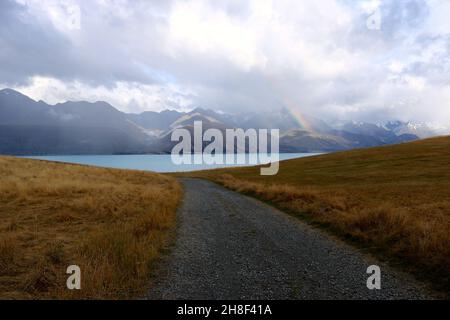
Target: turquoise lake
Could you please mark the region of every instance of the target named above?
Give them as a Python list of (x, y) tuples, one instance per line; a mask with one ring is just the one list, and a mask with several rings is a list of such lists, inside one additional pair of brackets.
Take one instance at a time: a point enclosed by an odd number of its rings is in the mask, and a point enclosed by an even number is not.
[[(204, 163), (200, 164), (185, 164), (177, 165), (173, 163), (171, 156), (172, 155), (167, 154), (163, 155), (75, 155), (53, 156), (28, 156), (24, 158), (28, 158), (61, 162), (80, 164), (112, 168), (126, 169), (141, 170), (159, 172), (176, 172), (191, 171), (227, 167), (253, 165), (255, 164), (247, 164), (242, 165), (232, 164), (217, 164), (209, 165)], [(279, 153), (279, 161), (310, 156), (317, 155), (317, 153)], [(201, 157), (201, 155), (195, 155), (194, 157)], [(261, 163), (262, 162), (258, 161), (259, 164), (263, 164), (268, 162)], [(249, 155), (246, 156), (248, 160)]]

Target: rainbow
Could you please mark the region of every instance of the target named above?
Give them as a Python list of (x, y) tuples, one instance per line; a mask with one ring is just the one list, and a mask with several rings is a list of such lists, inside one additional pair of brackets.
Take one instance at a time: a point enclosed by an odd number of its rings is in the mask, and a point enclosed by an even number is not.
[(314, 129), (312, 125), (305, 116), (299, 109), (301, 109), (296, 105), (298, 104), (293, 103), (292, 100), (284, 96), (281, 100), (283, 106), (290, 114), (296, 121), (300, 128), (308, 131), (314, 133)]
[(289, 113), (296, 121), (300, 128), (306, 130), (310, 132), (315, 133), (315, 131), (312, 125), (308, 120), (304, 114), (300, 111), (300, 107), (289, 97), (281, 92), (278, 87), (277, 83), (269, 77), (267, 79), (270, 84), (270, 86), (273, 90), (283, 108), (285, 108)]

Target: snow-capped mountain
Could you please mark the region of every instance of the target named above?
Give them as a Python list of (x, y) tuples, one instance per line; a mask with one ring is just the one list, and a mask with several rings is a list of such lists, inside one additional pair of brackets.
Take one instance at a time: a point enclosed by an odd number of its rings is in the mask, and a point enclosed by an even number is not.
[(106, 102), (68, 102), (55, 105), (49, 105), (42, 101), (37, 102), (18, 92), (10, 89), (0, 90), (0, 154), (87, 154), (92, 153), (101, 154), (124, 153), (165, 153), (170, 152), (175, 143), (170, 138), (172, 131), (177, 128), (192, 130), (195, 121), (202, 121), (204, 130), (215, 127), (223, 132), (228, 128), (280, 129), (280, 152), (325, 152), (398, 143), (448, 133), (446, 128), (411, 122), (392, 121), (382, 125), (364, 122), (329, 123), (311, 116), (303, 115), (300, 122), (286, 108), (263, 113), (251, 112), (236, 114), (228, 114), (198, 107), (190, 112), (181, 112), (170, 110), (159, 112), (145, 112), (138, 114), (123, 113)]
[(434, 136), (450, 134), (450, 129), (444, 126), (425, 123), (404, 122), (400, 121), (390, 121), (383, 126), (398, 135), (405, 134), (413, 134), (421, 138), (426, 138)]

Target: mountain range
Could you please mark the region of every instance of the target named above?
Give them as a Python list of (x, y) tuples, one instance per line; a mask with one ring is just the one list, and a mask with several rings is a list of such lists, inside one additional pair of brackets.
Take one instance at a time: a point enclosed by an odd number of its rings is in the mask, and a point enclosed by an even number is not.
[(2, 89), (0, 93), (0, 154), (25, 155), (68, 154), (97, 154), (170, 153), (172, 148), (177, 143), (170, 140), (171, 132), (177, 128), (186, 128), (192, 132), (194, 121), (202, 121), (203, 129), (216, 128), (222, 131), (228, 128), (280, 129), (280, 152), (327, 152), (405, 142), (444, 133), (424, 124), (416, 124), (408, 122), (393, 121), (383, 124), (348, 122), (336, 125), (332, 125), (314, 117), (305, 116), (309, 129), (304, 128), (288, 110), (282, 109), (264, 113), (251, 112), (236, 114), (228, 114), (200, 108), (187, 112), (168, 110), (160, 112), (147, 111), (139, 114), (125, 113), (118, 110), (106, 102), (68, 102), (50, 105), (42, 101), (36, 101), (12, 89)]

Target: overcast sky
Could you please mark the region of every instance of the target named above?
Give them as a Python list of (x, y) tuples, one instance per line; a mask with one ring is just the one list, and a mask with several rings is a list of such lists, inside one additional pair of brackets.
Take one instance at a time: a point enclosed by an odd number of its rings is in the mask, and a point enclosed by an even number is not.
[(197, 106), (231, 112), (258, 110), (264, 111), (284, 107), (323, 117), (375, 121), (394, 119), (436, 122), (450, 125), (450, 0), (392, 0), (388, 1), (322, 0), (253, 0), (205, 1), (91, 0), (87, 1), (61, 0), (0, 0), (0, 87), (12, 87), (36, 99), (54, 103), (67, 100), (106, 100), (122, 111), (138, 112), (149, 110), (175, 109), (186, 110)]

